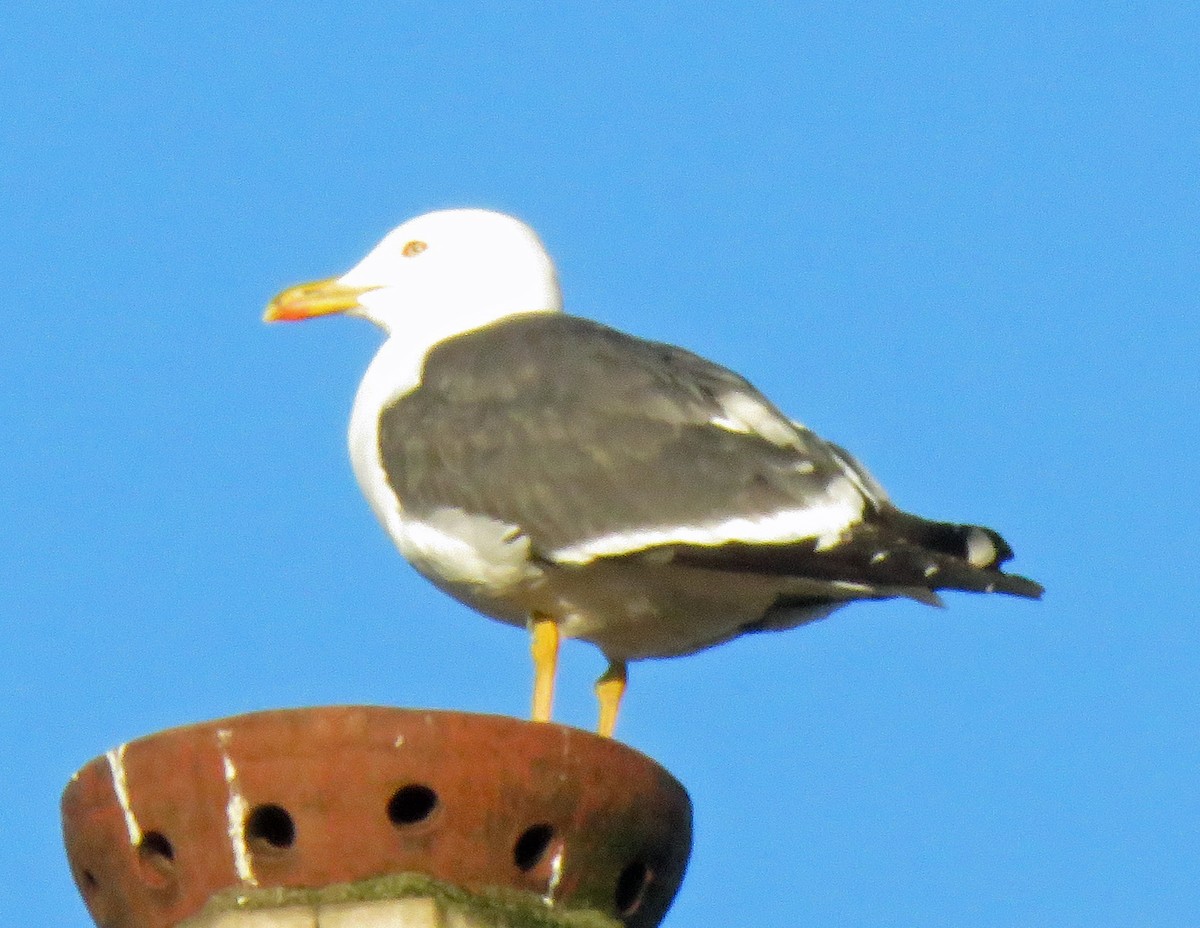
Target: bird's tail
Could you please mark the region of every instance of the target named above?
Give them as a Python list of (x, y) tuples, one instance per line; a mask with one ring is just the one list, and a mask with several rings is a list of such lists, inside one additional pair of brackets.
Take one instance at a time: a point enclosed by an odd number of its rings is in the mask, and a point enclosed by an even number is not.
[(887, 538), (888, 570), (923, 575), (930, 590), (948, 589), (981, 592), (996, 592), (1028, 598), (1040, 598), (1044, 591), (1042, 585), (1020, 575), (1005, 573), (1000, 567), (1014, 556), (1011, 547), (996, 531), (982, 526), (935, 521), (890, 508), (882, 513), (877, 528)]

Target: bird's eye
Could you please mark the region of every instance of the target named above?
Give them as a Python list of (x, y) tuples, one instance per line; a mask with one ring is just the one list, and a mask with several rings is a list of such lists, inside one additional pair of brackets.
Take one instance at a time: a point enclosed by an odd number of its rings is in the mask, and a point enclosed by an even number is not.
[(420, 254), (426, 250), (427, 246), (425, 242), (417, 240), (412, 240), (405, 244), (402, 250), (402, 255), (406, 257), (412, 257)]

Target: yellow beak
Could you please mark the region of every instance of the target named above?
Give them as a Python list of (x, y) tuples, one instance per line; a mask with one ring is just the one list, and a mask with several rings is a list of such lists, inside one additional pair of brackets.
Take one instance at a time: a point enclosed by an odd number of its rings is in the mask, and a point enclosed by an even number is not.
[(290, 287), (279, 294), (269, 303), (263, 318), (264, 322), (297, 321), (346, 311), (358, 307), (360, 295), (376, 288), (370, 287), (349, 287), (338, 283), (338, 278), (331, 278)]

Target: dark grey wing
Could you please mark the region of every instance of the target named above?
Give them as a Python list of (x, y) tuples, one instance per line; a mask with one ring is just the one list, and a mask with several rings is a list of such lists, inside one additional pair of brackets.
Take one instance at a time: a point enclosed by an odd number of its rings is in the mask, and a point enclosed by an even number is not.
[(554, 313), (515, 317), (443, 342), (428, 354), (420, 387), (383, 410), (380, 422), (381, 457), (390, 483), (407, 512), (419, 517), (449, 508), (486, 516), (515, 526), (542, 556), (575, 563), (670, 544), (716, 545), (834, 538), (860, 518), (868, 502), (837, 454), (815, 435), (792, 424), (743, 378), (682, 349), (638, 339), (586, 320)]
[(897, 509), (881, 485), (853, 455), (834, 443), (824, 442), (847, 476), (869, 501), (862, 519), (849, 526), (832, 545), (811, 540), (774, 544), (749, 545), (737, 542), (715, 547), (678, 548), (672, 554), (679, 564), (802, 578), (858, 586), (864, 595), (902, 595), (939, 605), (935, 591), (946, 589), (989, 593), (995, 592), (1035, 599), (1043, 596), (1043, 586), (1027, 578), (1000, 570), (1014, 556), (1011, 547), (999, 533), (987, 527), (931, 520)]
[(855, 483), (874, 506), (878, 508), (890, 505), (890, 499), (888, 494), (869, 471), (849, 452), (839, 445), (826, 441), (826, 446), (838, 462), (847, 476)]
[(946, 589), (986, 593), (1001, 593), (1035, 599), (1042, 597), (1044, 588), (1033, 580), (1003, 571), (1000, 566), (1013, 555), (1009, 546), (996, 531), (981, 526), (933, 521), (891, 508), (869, 514), (864, 520), (850, 527), (833, 546), (823, 547), (810, 541), (753, 545), (737, 542), (715, 547), (684, 546), (673, 551), (674, 562), (697, 567), (789, 577), (846, 585), (869, 597), (901, 595), (938, 605), (934, 592)]

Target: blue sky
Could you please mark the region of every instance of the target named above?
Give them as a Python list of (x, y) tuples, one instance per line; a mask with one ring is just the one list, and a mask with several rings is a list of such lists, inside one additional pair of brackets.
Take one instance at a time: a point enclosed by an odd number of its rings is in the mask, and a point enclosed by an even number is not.
[[(681, 343), (743, 372), (790, 413), (859, 454), (902, 505), (927, 515), (995, 525), (1017, 549), (1016, 568), (1048, 586), (1042, 604), (955, 595), (944, 612), (902, 602), (855, 607), (804, 630), (747, 639), (691, 658), (635, 665), (619, 736), (668, 766), (690, 788), (698, 817), (693, 865), (667, 926), (1193, 925), (1200, 891), (1200, 635), (1197, 606), (1195, 450), (1200, 439), (1200, 115), (1200, 17), (1191, 5), (1094, 3), (614, 4), (203, 4), (181, 15), (161, 4), (85, 2), (9, 8), (0, 22), (0, 273), (4, 279), (0, 568), (0, 776), (6, 805), (0, 854), (0, 925), (27, 924), (31, 887), (44, 924), (87, 925), (59, 847), (57, 796), (74, 768), (116, 743), (169, 726), (265, 707), (360, 702), (525, 714), (530, 680), (525, 638), (440, 596), (403, 564), (361, 500), (345, 459), (344, 428), (354, 388), (379, 339), (367, 324), (341, 320), (281, 328), (260, 325), (262, 305), (283, 285), (344, 271), (395, 223), (433, 207), (479, 204), (515, 212), (537, 227), (556, 258), (569, 309), (641, 335)], [(565, 651), (557, 712), (562, 721), (590, 728), (600, 655), (578, 644)]]

